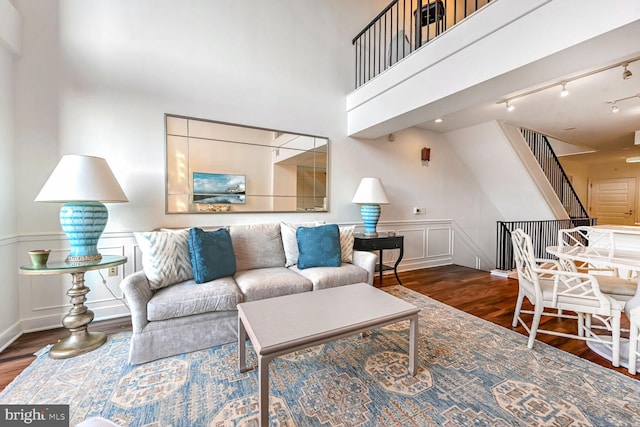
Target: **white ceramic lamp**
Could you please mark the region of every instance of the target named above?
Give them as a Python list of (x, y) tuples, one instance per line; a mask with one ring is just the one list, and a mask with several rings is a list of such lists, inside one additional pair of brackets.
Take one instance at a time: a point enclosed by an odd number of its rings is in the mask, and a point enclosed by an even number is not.
[(99, 261), (102, 257), (97, 248), (98, 241), (106, 225), (108, 218), (108, 210), (103, 203), (122, 202), (128, 202), (127, 198), (104, 158), (80, 155), (64, 155), (35, 199), (36, 202), (64, 203), (60, 211), (60, 222), (63, 230), (70, 242), (71, 250), (66, 262), (92, 262)]
[(361, 204), (361, 214), (365, 228), (364, 236), (373, 237), (377, 236), (376, 229), (380, 214), (380, 204), (391, 204), (380, 179), (368, 177), (362, 179), (353, 198), (352, 203)]

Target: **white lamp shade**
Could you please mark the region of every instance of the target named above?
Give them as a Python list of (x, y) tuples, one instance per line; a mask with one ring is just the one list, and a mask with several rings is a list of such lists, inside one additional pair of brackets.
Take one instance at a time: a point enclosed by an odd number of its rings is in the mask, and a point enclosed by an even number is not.
[(353, 198), (352, 203), (361, 204), (391, 204), (380, 179), (369, 177), (362, 179)]
[(35, 199), (36, 202), (57, 202), (61, 203), (73, 201), (97, 201), (106, 203), (119, 202), (127, 202), (128, 200), (104, 158), (80, 155), (64, 155)]

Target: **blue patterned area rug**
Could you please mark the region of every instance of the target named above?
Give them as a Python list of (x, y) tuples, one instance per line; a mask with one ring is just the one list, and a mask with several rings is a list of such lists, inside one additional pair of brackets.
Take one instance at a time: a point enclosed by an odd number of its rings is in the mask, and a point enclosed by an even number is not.
[[(524, 336), (469, 315), (402, 287), (396, 286), (384, 290), (420, 307), (419, 372), (414, 378), (407, 373), (408, 321), (376, 330), (365, 338), (356, 336), (315, 347), (276, 359), (271, 363), (270, 388), (271, 426), (637, 426), (640, 422), (640, 382), (541, 343), (529, 350)], [(136, 366), (127, 365), (129, 332), (111, 335), (104, 346), (88, 354), (65, 360), (54, 360), (43, 354), (0, 394), (0, 403), (70, 404), (71, 426), (92, 416), (101, 416), (123, 426), (165, 427), (170, 426), (257, 426), (258, 377), (256, 368), (242, 375), (237, 368), (237, 345), (233, 343)], [(257, 364), (251, 349), (248, 356), (249, 366)]]

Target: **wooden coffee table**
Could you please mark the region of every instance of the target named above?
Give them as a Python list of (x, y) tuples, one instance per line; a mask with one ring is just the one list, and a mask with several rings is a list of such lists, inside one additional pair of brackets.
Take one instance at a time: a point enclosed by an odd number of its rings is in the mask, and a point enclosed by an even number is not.
[(269, 425), (269, 382), (268, 377), (269, 363), (273, 358), (302, 349), (338, 339), (404, 320), (410, 320), (409, 347), (409, 373), (414, 376), (417, 371), (418, 308), (413, 305), (365, 283), (351, 285), (243, 303), (238, 304), (238, 352), (239, 368), (241, 372), (246, 372), (246, 340), (248, 334), (258, 358), (259, 392), (259, 407), (260, 425), (265, 426)]

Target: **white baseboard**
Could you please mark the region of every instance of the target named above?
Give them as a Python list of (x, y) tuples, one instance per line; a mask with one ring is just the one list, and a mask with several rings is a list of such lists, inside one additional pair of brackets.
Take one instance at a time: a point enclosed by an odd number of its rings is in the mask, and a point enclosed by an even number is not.
[(517, 279), (517, 272), (514, 270), (491, 270), (491, 275), (495, 275), (496, 276)]
[(0, 352), (4, 351), (9, 345), (22, 335), (22, 331), (19, 323), (17, 322), (12, 325), (0, 334)]

